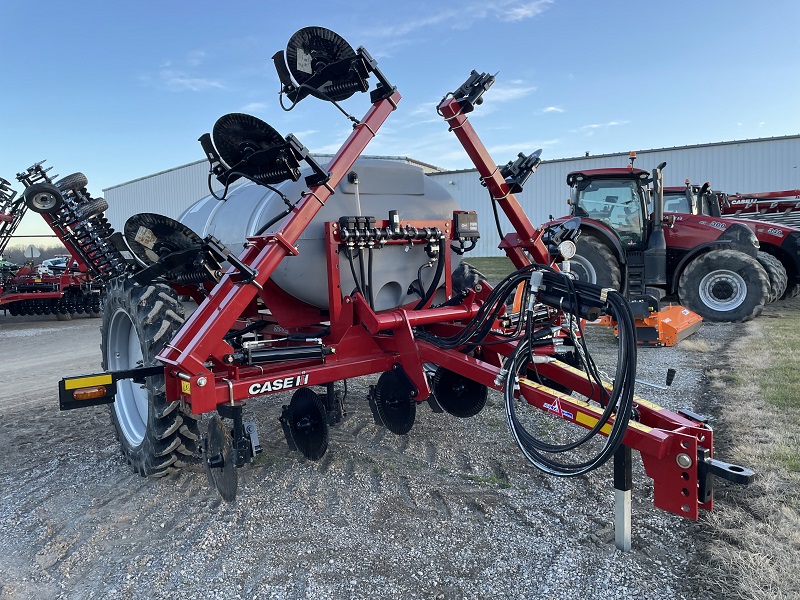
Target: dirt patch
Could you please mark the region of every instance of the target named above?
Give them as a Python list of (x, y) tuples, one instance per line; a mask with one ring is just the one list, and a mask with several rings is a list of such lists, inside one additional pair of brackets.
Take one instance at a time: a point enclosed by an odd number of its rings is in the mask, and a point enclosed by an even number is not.
[[(240, 472), (239, 498), (229, 506), (211, 492), (198, 463), (171, 478), (153, 481), (133, 475), (120, 454), (105, 407), (60, 413), (57, 406), (56, 383), (62, 375), (92, 372), (100, 368), (98, 321), (23, 321), (0, 317), (0, 346), (3, 366), (0, 386), (0, 598), (171, 598), (175, 597), (242, 598), (451, 598), (474, 597), (541, 598), (696, 598), (691, 576), (699, 558), (693, 535), (704, 527), (652, 507), (652, 486), (636, 454), (633, 500), (633, 552), (623, 554), (613, 547), (613, 494), (610, 465), (576, 479), (552, 479), (525, 463), (508, 432), (501, 397), (491, 393), (487, 408), (473, 419), (458, 419), (419, 407), (417, 423), (408, 435), (396, 437), (374, 423), (365, 394), (377, 376), (350, 381), (346, 420), (331, 430), (330, 450), (319, 462), (311, 462), (288, 450), (277, 417), (289, 396), (274, 396), (249, 403), (245, 418), (257, 422), (264, 454)], [(639, 388), (636, 392), (670, 408), (694, 408), (704, 371), (718, 359), (715, 352), (685, 352), (676, 348), (642, 350), (638, 377), (662, 384), (667, 366), (678, 366), (678, 376), (670, 391)], [(728, 333), (728, 328), (704, 326), (697, 338), (714, 348)], [(605, 353), (615, 354), (614, 339), (607, 336)], [(722, 503), (736, 501), (736, 489)]]

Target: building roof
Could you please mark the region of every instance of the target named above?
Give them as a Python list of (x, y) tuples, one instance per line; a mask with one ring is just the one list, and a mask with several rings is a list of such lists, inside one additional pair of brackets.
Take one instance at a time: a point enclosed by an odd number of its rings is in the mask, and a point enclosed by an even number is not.
[[(792, 135), (725, 141), (697, 144), (637, 150), (636, 153), (645, 153), (702, 148), (760, 142), (794, 139), (800, 139), (800, 134), (792, 134)], [(547, 163), (555, 163), (580, 160), (617, 157), (629, 157), (630, 151), (610, 153), (559, 158), (546, 160), (542, 160), (542, 164)], [(452, 170), (439, 170), (436, 174), (453, 174), (469, 172), (473, 172), (477, 169), (471, 168)]]

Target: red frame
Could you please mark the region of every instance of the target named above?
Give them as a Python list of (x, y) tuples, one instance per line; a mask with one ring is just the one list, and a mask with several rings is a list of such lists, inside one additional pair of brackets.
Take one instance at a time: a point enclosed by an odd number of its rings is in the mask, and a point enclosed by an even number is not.
[[(167, 399), (185, 403), (196, 414), (212, 411), (220, 405), (304, 385), (317, 385), (389, 370), (400, 364), (417, 390), (416, 401), (426, 400), (430, 393), (423, 365), (431, 362), (498, 390), (497, 379), (503, 360), (515, 350), (513, 342), (484, 346), (481, 360), (454, 350), (444, 350), (414, 337), (412, 327), (426, 325), (435, 333), (454, 333), (472, 318), (491, 289), (486, 284), (480, 293), (470, 293), (461, 305), (417, 310), (403, 307), (375, 313), (360, 295), (342, 296), (339, 284), (337, 223), (325, 223), (326, 258), (329, 281), (329, 309), (326, 313), (290, 298), (269, 280), (284, 256), (297, 254), (296, 241), (401, 98), (396, 91), (389, 98), (377, 100), (327, 167), (332, 176), (327, 185), (312, 187), (281, 231), (250, 238), (240, 260), (257, 272), (254, 283), (237, 284), (234, 270), (227, 273), (157, 358), (165, 365)], [(700, 508), (711, 509), (714, 501), (700, 502), (698, 495), (697, 447), (713, 449), (711, 429), (638, 398), (639, 422), (631, 422), (622, 442), (641, 452), (646, 471), (655, 483), (655, 506), (696, 520)], [(531, 224), (454, 98), (444, 100), (439, 109), (515, 229), (500, 245), (518, 268), (534, 262), (550, 263), (548, 251), (542, 240), (543, 233)], [(329, 320), (331, 330), (322, 341), (334, 352), (322, 360), (298, 360), (285, 363), (253, 366), (229, 365), (225, 358), (235, 350), (222, 337), (232, 329), (245, 325), (244, 317), (267, 319), (270, 323), (261, 334), (275, 338), (289, 330), (308, 331)], [(545, 410), (545, 404), (557, 404), (562, 408), (561, 418), (590, 429), (597, 421), (598, 407), (527, 380), (521, 380), (521, 393), (530, 405)], [(596, 400), (601, 392), (587, 380), (584, 373), (559, 362), (536, 365), (540, 373)], [(451, 222), (425, 223), (440, 228), (452, 240)], [(256, 309), (257, 297), (271, 310), (271, 316), (261, 316)], [(677, 464), (680, 453), (690, 457), (693, 465), (685, 470)], [(448, 261), (446, 272), (446, 293), (451, 294), (450, 266)], [(555, 353), (552, 348), (540, 348), (536, 352)], [(502, 341), (490, 335), (486, 342)], [(449, 261), (449, 251), (440, 259)]]

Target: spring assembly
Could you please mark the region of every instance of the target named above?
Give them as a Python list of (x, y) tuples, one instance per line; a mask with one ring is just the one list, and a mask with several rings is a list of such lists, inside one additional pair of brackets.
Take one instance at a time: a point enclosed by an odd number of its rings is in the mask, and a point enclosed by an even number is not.
[(196, 285), (201, 284), (212, 279), (208, 272), (202, 269), (190, 271), (177, 274), (174, 279), (177, 283), (187, 285)]

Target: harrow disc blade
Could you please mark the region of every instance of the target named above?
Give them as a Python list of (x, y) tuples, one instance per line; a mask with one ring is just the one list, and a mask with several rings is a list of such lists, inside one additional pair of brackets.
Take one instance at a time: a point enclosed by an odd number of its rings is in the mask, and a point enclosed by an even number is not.
[(485, 406), (487, 399), (487, 387), (484, 385), (441, 367), (438, 367), (434, 377), (433, 390), (439, 405), (447, 412), (459, 418), (467, 418), (477, 415)]
[(416, 413), (416, 403), (412, 398), (409, 389), (394, 371), (387, 371), (381, 375), (375, 387), (374, 400), (378, 416), (385, 427), (390, 431), (398, 435), (407, 434), (414, 425)]
[(319, 395), (309, 388), (301, 388), (294, 393), (284, 416), (285, 424), (288, 429), (292, 444), (299, 451), (307, 458), (315, 461), (320, 459), (327, 451), (329, 436), (329, 426), (326, 412)]
[(215, 487), (222, 498), (227, 502), (234, 502), (238, 488), (238, 476), (235, 466), (235, 457), (232, 439), (228, 430), (223, 423), (220, 417), (215, 415), (209, 423), (204, 446), (205, 470), (210, 483)]

